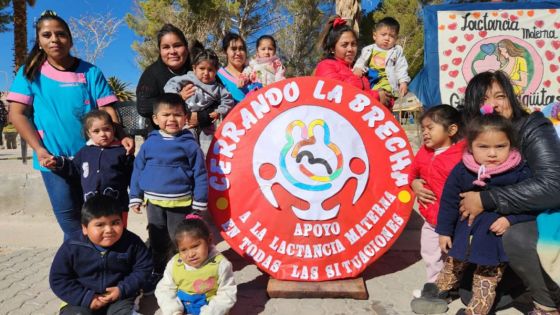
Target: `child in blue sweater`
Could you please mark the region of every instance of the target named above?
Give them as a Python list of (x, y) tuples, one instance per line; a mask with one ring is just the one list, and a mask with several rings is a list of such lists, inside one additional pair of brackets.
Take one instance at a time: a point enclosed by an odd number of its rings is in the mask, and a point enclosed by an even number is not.
[(194, 137), (188, 129), (183, 129), (188, 119), (188, 114), (181, 97), (176, 94), (166, 93), (155, 103), (153, 111), (153, 121), (160, 129), (151, 132), (137, 154), (132, 175), (130, 187), (130, 208), (140, 214), (140, 206), (145, 202), (147, 210), (149, 239), (154, 262), (154, 271), (151, 281), (152, 287), (147, 287), (145, 293), (152, 291), (161, 277), (173, 248), (173, 240), (176, 227), (189, 212), (206, 210), (208, 193), (207, 174), (203, 154)]
[(143, 242), (138, 236), (123, 227), (122, 216), (122, 210), (119, 204), (112, 197), (101, 195), (95, 195), (84, 203), (81, 214), (82, 231), (74, 233), (61, 246), (56, 254), (50, 270), (49, 281), (51, 289), (64, 303), (60, 310), (60, 314), (131, 314), (134, 306), (134, 302), (152, 269), (152, 263), (150, 254)]
[(128, 188), (132, 172), (134, 158), (133, 154), (127, 155), (126, 150), (115, 136), (115, 128), (110, 115), (106, 111), (98, 110), (92, 110), (83, 117), (84, 133), (88, 140), (85, 146), (80, 149), (74, 157), (58, 156), (44, 164), (54, 172), (66, 178), (76, 176), (80, 177), (84, 200), (98, 194), (109, 196), (117, 200), (120, 207), (123, 212), (122, 217), (124, 228), (127, 224), (128, 212)]

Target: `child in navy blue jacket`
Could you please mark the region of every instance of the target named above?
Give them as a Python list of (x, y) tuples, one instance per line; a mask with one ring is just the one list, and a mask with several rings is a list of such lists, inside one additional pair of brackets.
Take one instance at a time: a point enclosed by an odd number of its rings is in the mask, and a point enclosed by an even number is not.
[(83, 118), (84, 133), (88, 139), (86, 145), (73, 157), (58, 156), (54, 158), (55, 162), (46, 166), (50, 168), (56, 173), (65, 177), (80, 176), (81, 184), (85, 200), (97, 194), (110, 196), (116, 199), (123, 212), (123, 223), (126, 228), (128, 213), (128, 188), (133, 168), (134, 156), (126, 154), (126, 150), (115, 137), (115, 130), (111, 117), (106, 111), (92, 110)]
[(140, 213), (140, 207), (145, 201), (147, 210), (150, 245), (154, 261), (154, 273), (151, 280), (152, 286), (145, 288), (145, 294), (153, 291), (157, 282), (161, 278), (170, 254), (174, 248), (173, 242), (175, 229), (188, 213), (195, 211), (205, 211), (207, 207), (208, 190), (207, 175), (203, 154), (192, 133), (187, 129), (183, 129), (188, 119), (188, 114), (182, 99), (178, 94), (166, 93), (155, 103), (153, 111), (153, 121), (161, 128), (150, 133), (137, 155), (134, 166), (130, 187), (130, 206), (135, 212)]
[(81, 216), (82, 230), (73, 234), (61, 246), (56, 254), (50, 271), (49, 280), (52, 291), (64, 302), (59, 314), (94, 314), (131, 314), (134, 306), (134, 301), (152, 270), (152, 263), (150, 254), (143, 242), (138, 236), (123, 227), (121, 208), (113, 197), (101, 195), (95, 195), (87, 200), (83, 206)]
[(494, 187), (506, 186), (520, 182), (532, 176), (531, 172), (516, 149), (515, 132), (509, 120), (497, 114), (492, 114), (493, 109), (486, 104), (482, 109), (485, 115), (473, 119), (467, 127), (466, 136), (469, 150), (463, 154), (462, 162), (453, 169), (446, 182), (443, 192), (435, 231), (439, 234), (439, 242), (441, 250), (449, 255), (446, 260), (443, 267), (431, 289), (426, 283), (422, 297), (412, 300), (411, 307), (414, 312), (420, 314), (429, 314), (444, 313), (447, 309), (447, 300), (450, 290), (456, 289), (466, 268), (472, 263), (477, 265), (473, 279), (472, 289), (473, 295), (466, 309), (458, 313), (470, 315), (476, 314), (485, 315), (491, 311), (496, 294), (495, 290), (502, 277), (508, 260), (502, 244), (501, 237), (511, 225), (536, 219), (536, 215), (527, 215), (523, 214), (503, 216), (495, 212), (483, 212), (475, 218), (471, 225), (467, 220), (462, 220), (459, 212), (460, 194), (469, 191), (479, 191)]

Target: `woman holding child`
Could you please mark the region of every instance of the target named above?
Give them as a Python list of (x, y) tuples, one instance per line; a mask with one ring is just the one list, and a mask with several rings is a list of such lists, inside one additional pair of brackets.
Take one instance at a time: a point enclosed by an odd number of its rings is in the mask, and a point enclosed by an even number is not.
[(245, 69), (247, 62), (247, 47), (245, 41), (240, 35), (230, 32), (225, 35), (222, 41), (222, 51), (226, 54), (227, 62), (226, 66), (219, 69), (217, 75), (224, 86), (231, 94), (234, 100), (235, 104), (241, 102), (249, 91), (246, 86), (239, 86), (244, 68)]
[(380, 95), (375, 91), (370, 90), (369, 80), (365, 77), (360, 77), (354, 74), (352, 70), (352, 66), (356, 58), (358, 48), (357, 40), (357, 36), (353, 29), (348, 25), (345, 20), (338, 16), (335, 16), (330, 18), (321, 35), (319, 43), (320, 47), (323, 51), (324, 59), (319, 62), (315, 70), (315, 76), (329, 78), (348, 83), (362, 90), (369, 91), (378, 100)]
[[(188, 43), (184, 33), (179, 29), (171, 24), (166, 24), (158, 31), (157, 38), (159, 53), (159, 58), (144, 71), (138, 83), (136, 92), (138, 113), (149, 120), (152, 128), (157, 129), (158, 128), (152, 120), (153, 112), (153, 106), (156, 100), (164, 94), (164, 87), (169, 80), (174, 77), (184, 75), (189, 71), (193, 70), (190, 59)], [(212, 120), (209, 115), (214, 109), (210, 109), (194, 113), (189, 120), (189, 128), (211, 126)], [(186, 84), (179, 93), (184, 100), (194, 95), (196, 90), (193, 84)]]
[[(69, 54), (73, 44), (70, 30), (67, 23), (52, 11), (45, 11), (37, 21), (35, 26), (36, 36), (35, 43), (25, 63), (19, 70), (12, 85), (7, 99), (10, 103), (10, 119), (23, 138), (34, 150), (33, 164), (35, 169), (40, 170), (56, 218), (63, 231), (66, 239), (73, 232), (81, 230), (80, 219), (80, 211), (83, 200), (79, 178), (75, 180), (65, 179), (53, 173), (47, 168), (54, 163), (54, 156), (73, 156), (86, 144), (82, 132), (82, 117), (91, 110), (97, 107), (109, 113), (114, 123), (118, 123), (118, 117), (111, 104), (117, 100), (99, 69), (92, 65)], [(129, 137), (121, 141), (129, 153), (134, 150), (134, 143)], [(34, 113), (31, 122), (25, 114), (27, 107), (32, 105)]]
[[(464, 117), (467, 124), (481, 115), (481, 106), (492, 106), (494, 112), (511, 121), (518, 134), (519, 150), (530, 169), (532, 176), (516, 184), (477, 191), (461, 193), (460, 211), (463, 218), (471, 222), (484, 211), (497, 213), (503, 216), (515, 214), (538, 214), (537, 221), (529, 221), (511, 225), (503, 236), (502, 241), (510, 266), (522, 280), (531, 295), (534, 305), (533, 315), (558, 315), (558, 294), (560, 290), (558, 286), (558, 279), (552, 280), (551, 266), (554, 262), (537, 252), (537, 242), (543, 233), (541, 221), (546, 217), (545, 224), (553, 225), (556, 230), (560, 225), (557, 219), (549, 219), (557, 215), (559, 211), (545, 211), (549, 209), (558, 209), (560, 205), (560, 143), (558, 136), (550, 121), (539, 112), (529, 114), (525, 112), (515, 94), (508, 75), (501, 71), (481, 73), (472, 78), (466, 89)], [(557, 254), (560, 250), (559, 243), (552, 248)]]

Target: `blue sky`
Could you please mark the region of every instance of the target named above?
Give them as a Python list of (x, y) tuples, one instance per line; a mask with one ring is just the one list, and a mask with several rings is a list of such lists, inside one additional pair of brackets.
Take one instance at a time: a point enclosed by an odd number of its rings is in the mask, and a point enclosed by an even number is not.
[[(96, 0), (39, 0), (34, 7), (28, 7), (28, 32), (29, 50), (34, 37), (33, 21), (46, 9), (54, 10), (60, 16), (68, 21), (72, 17), (79, 17), (90, 14), (105, 14), (110, 13), (114, 17), (123, 18), (126, 14), (135, 10), (134, 0), (106, 0), (102, 1)], [(103, 56), (97, 59), (96, 64), (103, 72), (106, 77), (115, 76), (128, 83), (133, 89), (142, 73), (135, 60), (136, 54), (131, 47), (133, 40), (140, 40), (124, 22), (119, 28), (114, 40), (108, 48), (104, 50)], [(0, 33), (0, 79), (0, 91), (7, 91), (13, 79), (13, 31)], [(362, 0), (363, 8), (369, 11), (381, 0)]]

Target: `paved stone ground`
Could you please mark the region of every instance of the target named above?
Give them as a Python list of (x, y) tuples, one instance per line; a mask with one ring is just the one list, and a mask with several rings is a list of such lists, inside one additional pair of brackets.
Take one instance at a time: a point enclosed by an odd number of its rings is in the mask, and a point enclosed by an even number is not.
[[(347, 299), (269, 299), (266, 294), (267, 276), (263, 274), (253, 265), (249, 264), (230, 249), (224, 241), (217, 245), (234, 264), (235, 276), (238, 286), (238, 302), (230, 314), (234, 315), (251, 314), (267, 314), (288, 315), (292, 314), (321, 315), (350, 314), (354, 315), (369, 314), (387, 315), (404, 314), (412, 314), (409, 306), (412, 290), (422, 287), (424, 276), (424, 268), (418, 251), (421, 220), (417, 214), (413, 214), (406, 229), (391, 250), (366, 270), (363, 275), (369, 294), (369, 299), (363, 301)], [(52, 215), (4, 212), (5, 216), (0, 222), (0, 314), (55, 314), (61, 302), (55, 297), (48, 285), (48, 274), (54, 254), (63, 237)], [(10, 160), (14, 160), (16, 152), (7, 152), (3, 150), (0, 154), (9, 158), (0, 160), (0, 174), (16, 173), (29, 170), (29, 165), (15, 170)], [(145, 216), (130, 215), (129, 229), (146, 239)], [(159, 313), (153, 297), (145, 297), (140, 302), (140, 312), (145, 315)], [(418, 145), (413, 126), (408, 126), (407, 130), (414, 147)], [(449, 314), (454, 314), (462, 306), (458, 300), (450, 304)], [(514, 315), (523, 313), (514, 309), (509, 309), (496, 313), (500, 315)]]

